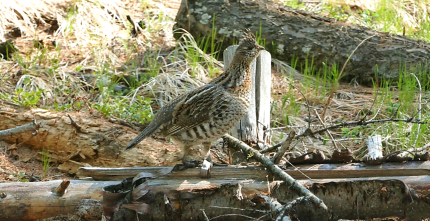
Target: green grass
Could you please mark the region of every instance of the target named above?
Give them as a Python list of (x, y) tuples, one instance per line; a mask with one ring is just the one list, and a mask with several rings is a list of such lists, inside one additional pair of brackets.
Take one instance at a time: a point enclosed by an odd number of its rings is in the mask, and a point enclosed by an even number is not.
[[(430, 92), (425, 90), (423, 86), (420, 92), (416, 78), (408, 72), (402, 66), (399, 70), (400, 81), (394, 83), (389, 81), (374, 82), (374, 105), (368, 104), (363, 105), (361, 110), (367, 110), (371, 108), (371, 114), (368, 114), (365, 120), (398, 119), (412, 119), (417, 120), (419, 116), (421, 121), (429, 122), (430, 118), (430, 112), (428, 104), (430, 100)], [(332, 131), (340, 137), (349, 140), (354, 140), (354, 144), (359, 141), (355, 139), (363, 139), (378, 134), (384, 138), (384, 147), (387, 152), (391, 152), (397, 150), (405, 150), (414, 147), (419, 147), (424, 145), (430, 141), (429, 137), (425, 135), (430, 133), (430, 128), (429, 124), (415, 124), (404, 122), (387, 122), (383, 123), (370, 124), (365, 126), (353, 126), (340, 128)], [(339, 84), (340, 75), (337, 64), (330, 66), (323, 64), (321, 70), (316, 70), (313, 64), (313, 60), (310, 58), (305, 60), (303, 68), (304, 79), (294, 86), (298, 89), (302, 91), (310, 102), (311, 108), (311, 115), (314, 115), (313, 109), (318, 110), (320, 116), (324, 105), (326, 105), (331, 92), (337, 93)], [(307, 109), (301, 95), (297, 93), (295, 88), (289, 86), (281, 98), (282, 101), (280, 106), (271, 107), (274, 112), (280, 112), (283, 118), (277, 118), (273, 119), (273, 127), (277, 127), (307, 125), (304, 123), (298, 123), (294, 118), (302, 117), (307, 115)], [(359, 118), (330, 118), (333, 120), (327, 123), (335, 124), (343, 122), (356, 121), (363, 117), (364, 113), (357, 109), (357, 113), (359, 113)], [(417, 114), (418, 109), (418, 97), (421, 93), (422, 101), (421, 115)], [(290, 82), (294, 82), (293, 75), (287, 76), (284, 71), (285, 77), (288, 77)], [(297, 63), (297, 59), (293, 59), (291, 62), (293, 69)], [(332, 145), (331, 142), (326, 142), (327, 136), (322, 145)], [(341, 98), (334, 98), (339, 102), (343, 102)], [(332, 111), (336, 112), (330, 103)], [(351, 115), (347, 113), (345, 116)]]
[[(346, 5), (327, 2), (320, 3), (318, 7), (312, 7), (312, 3), (298, 4), (298, 1), (286, 1), (286, 5), (295, 8), (314, 10), (313, 13), (321, 13), (334, 19), (345, 22), (350, 22), (372, 28), (379, 31), (402, 34), (405, 26), (405, 35), (411, 37), (429, 41), (429, 17), (427, 13), (421, 13), (424, 5), (428, 5), (428, 1), (413, 1), (409, 5), (404, 1), (382, 0), (375, 10), (364, 10), (354, 11)], [(372, 113), (367, 116), (366, 120), (372, 119), (376, 120), (393, 118), (402, 119), (407, 119), (420, 117), (421, 121), (429, 122), (430, 114), (428, 103), (430, 99), (429, 85), (421, 85), (421, 92), (418, 86), (418, 81), (409, 73), (416, 72), (419, 80), (426, 83), (429, 75), (422, 67), (412, 67), (408, 72), (405, 65), (401, 65), (399, 69), (399, 81), (395, 83), (383, 80), (374, 84), (375, 102), (371, 109)], [(386, 151), (402, 150), (422, 146), (430, 141), (426, 134), (430, 134), (430, 128), (428, 124), (421, 125), (402, 122), (388, 122), (381, 124), (370, 124), (366, 126), (352, 127), (346, 127), (333, 132), (343, 138), (348, 139), (365, 138), (372, 135), (379, 134), (384, 138), (384, 147)], [(331, 92), (337, 93), (341, 74), (338, 67), (343, 64), (329, 66), (323, 63), (322, 68), (316, 71), (312, 58), (308, 57), (301, 68), (305, 77), (296, 87), (304, 93), (311, 102), (311, 109), (315, 108), (321, 113), (321, 106), (326, 104)], [(283, 119), (274, 119), (277, 127), (298, 125), (291, 118), (308, 115), (303, 101), (293, 88), (289, 87), (282, 99), (281, 106), (272, 108), (284, 115)], [(409, 15), (411, 4), (417, 7), (418, 13), (407, 18), (400, 14)], [(421, 93), (422, 104), (421, 115), (417, 115), (418, 107), (418, 98)], [(350, 120), (351, 119), (334, 119), (333, 123), (338, 123)], [(295, 67), (298, 62), (293, 59), (290, 66)], [(362, 109), (369, 109), (371, 104), (365, 104)], [(415, 25), (413, 29), (406, 25), (408, 22)], [(331, 142), (324, 141), (323, 145), (331, 145)], [(287, 76), (292, 83), (292, 76)]]
[(380, 31), (403, 35), (404, 32), (406, 36), (423, 40), (430, 41), (430, 19), (427, 8), (428, 8), (430, 2), (426, 0), (422, 1), (415, 0), (411, 1), (399, 0), (381, 0), (374, 3), (375, 8), (373, 9), (364, 8), (352, 9), (347, 5), (337, 1), (325, 1), (319, 2), (318, 7), (311, 3), (297, 3), (300, 1), (292, 0), (288, 0), (284, 3), (290, 7), (311, 11), (317, 14), (321, 14), (339, 21), (351, 23), (368, 27)]
[(49, 154), (49, 149), (47, 149), (43, 148), (42, 152), (42, 156), (43, 172), (42, 177), (45, 178), (46, 178), (47, 175), (49, 170), (51, 167), (50, 162), (51, 164), (51, 158)]

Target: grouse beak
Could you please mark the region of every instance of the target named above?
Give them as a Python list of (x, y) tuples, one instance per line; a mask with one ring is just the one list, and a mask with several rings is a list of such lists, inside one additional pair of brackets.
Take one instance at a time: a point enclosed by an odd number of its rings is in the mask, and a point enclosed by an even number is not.
[(259, 51), (265, 50), (266, 49), (262, 46), (260, 46), (258, 47)]

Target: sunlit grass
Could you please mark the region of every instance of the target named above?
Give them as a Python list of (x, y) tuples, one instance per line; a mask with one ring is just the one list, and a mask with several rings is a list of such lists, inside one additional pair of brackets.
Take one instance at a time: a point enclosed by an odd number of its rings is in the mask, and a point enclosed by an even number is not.
[(393, 33), (423, 40), (430, 41), (430, 17), (429, 15), (430, 1), (426, 0), (388, 0), (366, 1), (360, 1), (356, 2), (356, 7), (351, 7), (343, 1), (329, 0), (317, 2), (311, 2), (301, 1), (304, 3), (299, 3), (295, 0), (288, 0), (284, 2), (288, 6), (305, 10), (324, 15), (343, 22), (347, 22), (371, 28), (378, 31)]

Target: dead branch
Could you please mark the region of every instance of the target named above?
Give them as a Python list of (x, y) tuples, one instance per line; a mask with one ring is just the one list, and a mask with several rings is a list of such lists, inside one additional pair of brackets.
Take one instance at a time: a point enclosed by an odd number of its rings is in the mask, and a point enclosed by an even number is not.
[(312, 193), (301, 185), (289, 175), (283, 171), (265, 156), (247, 145), (243, 142), (227, 134), (222, 137), (228, 140), (229, 143), (240, 148), (243, 152), (247, 153), (251, 153), (256, 159), (267, 167), (274, 175), (278, 176), (296, 191), (300, 196), (304, 196), (309, 198), (314, 204), (325, 210), (328, 210), (327, 206), (325, 205), (323, 201), (318, 198)]
[(71, 116), (69, 115), (71, 114), (67, 114), (67, 115), (71, 121), (71, 125), (78, 131), (76, 132), (84, 133), (88, 133), (84, 131), (83, 131), (81, 126), (75, 122)]
[[(81, 206), (88, 206), (89, 200), (93, 200), (102, 201), (102, 188), (107, 185), (115, 184), (118, 182), (92, 181), (86, 181), (72, 180), (68, 181), (56, 180), (57, 181), (37, 182), (0, 183), (1, 192), (5, 194), (0, 200), (0, 220), (35, 220), (58, 216), (62, 214), (81, 214), (80, 220), (86, 216), (87, 220), (98, 220), (90, 216), (89, 212), (83, 215), (81, 210), (77, 210)], [(98, 206), (97, 210), (92, 212), (101, 216), (101, 207)]]
[[(296, 199), (298, 205), (293, 206), (301, 215), (306, 214), (315, 217), (308, 219), (304, 216), (298, 216), (305, 220), (326, 220), (316, 218), (315, 214), (322, 214), (322, 210), (318, 210), (309, 200), (297, 200), (300, 196), (291, 190), (291, 185), (271, 176), (269, 172), (261, 167), (214, 167), (211, 174), (212, 178), (208, 180), (197, 179), (199, 168), (173, 172), (162, 175), (162, 171), (166, 171), (166, 167), (145, 169), (139, 168), (141, 172), (147, 172), (145, 176), (140, 175), (135, 177), (146, 177), (159, 176), (154, 179), (147, 179), (142, 189), (139, 185), (133, 191), (135, 201), (142, 195), (141, 204), (128, 204), (124, 207), (145, 211), (145, 215), (139, 215), (139, 220), (165, 220), (166, 215), (170, 215), (173, 220), (198, 220), (202, 215), (198, 211), (204, 209), (207, 216), (211, 218), (224, 214), (241, 214), (256, 218), (272, 214), (276, 215), (271, 208), (278, 208), (278, 204), (271, 200), (276, 200), (286, 206), (290, 202)], [(426, 199), (430, 182), (429, 169), (429, 161), (420, 163), (404, 164), (402, 169), (398, 163), (396, 170), (392, 165), (372, 166), (363, 167), (359, 164), (338, 165), (338, 169), (328, 173), (325, 165), (301, 167), (301, 169), (314, 178), (312, 171), (328, 177), (344, 176), (349, 173), (355, 173), (357, 178), (298, 180), (297, 182), (304, 186), (325, 202), (332, 212), (333, 216), (331, 220), (345, 219), (370, 218), (393, 216), (405, 217), (409, 220), (421, 220), (416, 217), (428, 217), (429, 205)], [(118, 185), (119, 181), (85, 181), (71, 180), (67, 187), (68, 181), (59, 181), (14, 183), (0, 183), (1, 196), (0, 203), (0, 220), (30, 220), (41, 219), (66, 214), (76, 214), (80, 206), (84, 206), (91, 202), (93, 206), (93, 214), (102, 215), (100, 204), (103, 195), (102, 188), (111, 185)], [(373, 176), (368, 178), (360, 177), (360, 172), (366, 172), (367, 168), (373, 168)], [(403, 176), (379, 177), (375, 179), (375, 175), (388, 173), (396, 175), (403, 170)], [(60, 189), (66, 190), (62, 196), (58, 195)], [(126, 209), (120, 209), (118, 215), (125, 214), (120, 211)], [(85, 216), (90, 214), (81, 214), (81, 220)], [(232, 217), (225, 217), (221, 220), (226, 220)], [(85, 220), (101, 220), (88, 218)], [(133, 176), (139, 172), (136, 169)], [(116, 168), (102, 168), (106, 170)], [(124, 195), (128, 193), (125, 188)], [(267, 183), (267, 179), (272, 182)]]
[(36, 120), (33, 120), (32, 123), (31, 123), (13, 128), (1, 131), (0, 132), (0, 138), (11, 136), (29, 131), (36, 131), (41, 127), (40, 123), (36, 123)]
[(291, 131), (290, 133), (283, 143), (280, 150), (279, 150), (273, 158), (272, 161), (274, 164), (278, 164), (286, 151), (287, 151), (291, 143), (295, 136), (295, 131)]
[[(409, 118), (411, 119), (385, 119), (377, 120), (361, 121), (363, 120), (355, 121), (345, 122), (326, 127), (322, 129), (315, 131), (311, 132), (312, 135), (316, 134), (337, 128), (349, 126), (364, 126), (370, 124), (380, 123), (389, 122), (402, 122), (418, 124), (430, 124), (430, 122), (417, 120), (413, 120), (413, 118)], [(305, 131), (305, 133), (300, 134), (295, 137), (296, 139), (310, 135)]]

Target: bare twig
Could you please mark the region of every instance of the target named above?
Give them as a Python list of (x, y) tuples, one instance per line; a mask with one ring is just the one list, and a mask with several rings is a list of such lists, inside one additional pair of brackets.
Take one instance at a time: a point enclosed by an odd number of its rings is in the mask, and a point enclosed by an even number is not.
[(318, 198), (311, 192), (300, 184), (289, 175), (283, 171), (269, 159), (262, 154), (255, 150), (250, 147), (243, 142), (227, 134), (222, 137), (227, 140), (229, 143), (238, 147), (245, 153), (252, 153), (254, 158), (256, 159), (264, 165), (274, 174), (278, 176), (288, 185), (294, 190), (301, 196), (304, 196), (308, 198), (315, 204), (327, 211), (328, 209), (322, 200)]
[(265, 210), (253, 209), (249, 209), (237, 208), (233, 207), (217, 206), (210, 206), (210, 208), (225, 209), (231, 210), (235, 210), (249, 212), (254, 212), (267, 213), (267, 211)]
[(278, 164), (280, 161), (282, 157), (289, 147), (295, 135), (295, 131), (291, 131), (286, 139), (282, 142), (282, 146), (280, 150), (276, 153), (272, 160), (272, 161), (274, 164)]
[(76, 128), (77, 132), (82, 133), (86, 133), (88, 132), (84, 132), (82, 129), (82, 127), (75, 122), (70, 115), (71, 114), (67, 114), (67, 115), (71, 121), (71, 125)]
[[(339, 150), (339, 148), (336, 143), (334, 138), (329, 130), (326, 131), (328, 135), (329, 135), (332, 142), (336, 149)], [(315, 113), (320, 123), (325, 127), (325, 125), (318, 113), (316, 109), (315, 112)]]
[(283, 145), (283, 144), (286, 140), (283, 141), (273, 146), (263, 150), (259, 153), (263, 154), (269, 152), (275, 151), (276, 149)]
[(312, 180), (312, 178), (307, 175), (299, 168), (294, 165), (287, 159), (286, 162), (292, 167), (296, 170), (300, 172), (303, 176), (310, 180)]
[(426, 150), (429, 148), (430, 148), (430, 142), (426, 144), (421, 147), (417, 148), (411, 148), (407, 150), (400, 154), (398, 155), (401, 157), (403, 157), (412, 152), (418, 152)]
[(0, 132), (0, 138), (11, 136), (29, 131), (36, 131), (42, 126), (38, 123), (36, 123), (36, 120), (33, 120), (33, 122), (25, 125), (19, 126), (14, 128), (1, 131)]
[(304, 197), (300, 197), (292, 201), (287, 204), (286, 204), (280, 209), (278, 217), (277, 216), (276, 221), (282, 221), (284, 216), (288, 216), (288, 214), (295, 204), (296, 205), (307, 199)]
[(91, 113), (93, 112), (91, 108), (88, 104), (88, 102), (86, 98), (82, 97), (78, 97), (75, 99), (74, 100), (72, 104), (73, 109), (79, 111), (76, 107), (75, 109), (75, 103), (80, 100), (82, 100), (85, 104), (89, 110), (90, 114)]
[[(374, 116), (369, 120), (374, 120), (379, 113), (382, 107), (386, 96), (383, 96), (382, 99), (381, 104)], [(375, 101), (376, 103), (376, 99), (375, 97)]]
[[(365, 112), (363, 117), (362, 117), (360, 121), (365, 121), (366, 118), (369, 114), (373, 108), (376, 102), (378, 96), (378, 92), (375, 93), (375, 98), (374, 98), (371, 106), (368, 110), (368, 111)], [(379, 113), (379, 110), (378, 111)]]
[[(324, 128), (316, 131), (313, 131), (312, 134), (315, 134), (323, 132), (329, 130), (337, 128), (342, 127), (357, 125), (364, 126), (370, 124), (380, 123), (389, 122), (402, 122), (418, 124), (430, 124), (430, 122), (413, 120), (412, 118), (408, 119), (386, 119), (367, 121), (354, 121), (341, 123), (327, 127)], [(307, 136), (309, 134), (305, 132), (295, 137), (296, 139)]]
[(209, 219), (206, 214), (204, 210), (205, 209), (201, 209), (203, 216), (204, 217), (206, 221), (209, 221)]
[(213, 220), (224, 217), (234, 217), (236, 216), (245, 218), (249, 220), (257, 220), (257, 219), (252, 217), (240, 214), (222, 214), (224, 215), (220, 215), (212, 218), (210, 219)]
[[(415, 74), (411, 73), (410, 73), (416, 80), (418, 84), (419, 88), (419, 93), (420, 91), (418, 99), (418, 120), (422, 119), (421, 118), (421, 94), (422, 90), (421, 85), (419, 80), (416, 76)], [(417, 128), (417, 132), (414, 143), (413, 144), (413, 148), (415, 148), (420, 134), (419, 132), (420, 130), (420, 124), (418, 124)]]

